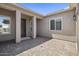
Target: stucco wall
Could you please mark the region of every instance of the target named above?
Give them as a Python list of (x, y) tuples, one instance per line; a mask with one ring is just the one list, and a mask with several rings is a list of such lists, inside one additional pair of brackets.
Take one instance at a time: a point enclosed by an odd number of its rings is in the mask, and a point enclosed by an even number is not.
[(0, 15), (8, 16), (11, 17), (11, 33), (9, 34), (0, 34), (0, 41), (2, 41), (14, 39), (16, 38), (16, 32), (15, 28), (16, 30), (15, 24), (16, 26), (15, 14), (15, 12), (10, 11), (0, 8)]
[[(38, 28), (37, 26), (38, 30), (37, 33), (38, 31), (38, 35), (43, 36), (52, 37), (54, 33), (55, 34), (63, 35), (70, 36), (75, 36), (75, 31), (76, 31), (75, 27), (76, 29), (76, 24), (75, 23), (77, 22), (73, 21), (73, 17), (74, 11), (70, 11), (65, 13), (60, 14), (52, 15), (54, 16), (47, 17), (42, 20), (38, 20), (37, 25), (38, 23)], [(58, 17), (62, 17), (62, 30), (60, 31), (54, 31), (50, 30), (50, 24), (49, 23), (51, 19), (56, 18)], [(75, 40), (75, 39), (74, 38), (74, 40)], [(71, 41), (72, 41), (72, 40), (71, 39)]]

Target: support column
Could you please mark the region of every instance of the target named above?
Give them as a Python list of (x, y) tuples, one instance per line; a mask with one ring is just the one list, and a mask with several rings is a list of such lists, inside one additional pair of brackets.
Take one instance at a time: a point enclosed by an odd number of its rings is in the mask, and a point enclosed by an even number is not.
[(21, 12), (20, 11), (16, 11), (16, 43), (22, 42), (21, 41)]
[(77, 55), (79, 55), (79, 4), (77, 4), (76, 9), (76, 34), (77, 46)]
[(36, 33), (36, 26), (37, 28), (36, 23), (36, 16), (34, 16), (32, 20), (32, 35), (33, 33), (32, 37), (35, 39), (37, 34)]

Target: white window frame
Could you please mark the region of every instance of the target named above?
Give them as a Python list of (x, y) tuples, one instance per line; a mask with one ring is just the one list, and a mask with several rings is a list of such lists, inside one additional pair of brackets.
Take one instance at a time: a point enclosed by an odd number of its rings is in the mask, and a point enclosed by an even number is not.
[[(52, 31), (62, 31), (63, 29), (63, 20), (62, 22), (63, 18), (61, 17), (57, 17), (49, 19), (49, 30)], [(55, 25), (55, 30), (51, 30), (51, 25), (50, 27), (51, 23), (51, 20), (55, 20), (55, 24), (56, 26), (56, 21), (59, 21), (60, 18), (61, 24), (61, 30), (57, 30)]]
[(4, 32), (0, 34), (1, 35), (11, 34), (11, 17), (9, 16), (4, 15), (0, 15), (0, 16), (7, 17), (10, 23), (9, 26), (10, 31), (8, 32)]

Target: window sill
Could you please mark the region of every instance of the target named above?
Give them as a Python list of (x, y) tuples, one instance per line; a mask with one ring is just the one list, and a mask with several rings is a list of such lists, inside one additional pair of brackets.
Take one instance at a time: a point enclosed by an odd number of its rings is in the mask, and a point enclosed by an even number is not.
[(52, 31), (61, 32), (63, 30), (49, 30)]
[(1, 33), (0, 35), (10, 35), (12, 33)]

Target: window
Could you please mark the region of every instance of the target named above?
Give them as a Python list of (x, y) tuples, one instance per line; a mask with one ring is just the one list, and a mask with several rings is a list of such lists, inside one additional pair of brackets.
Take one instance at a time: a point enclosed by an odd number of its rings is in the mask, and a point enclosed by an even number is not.
[(0, 34), (9, 34), (10, 32), (10, 17), (4, 16), (0, 16)]
[(61, 21), (59, 20), (60, 21), (56, 21), (56, 30), (61, 30)]
[(54, 19), (50, 21), (50, 30), (61, 30), (61, 26), (62, 26), (60, 17), (59, 19)]
[(55, 20), (51, 20), (51, 25), (50, 23), (51, 29), (51, 30), (55, 30)]

